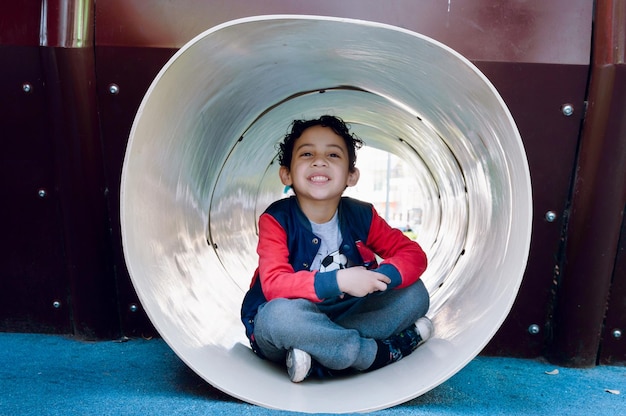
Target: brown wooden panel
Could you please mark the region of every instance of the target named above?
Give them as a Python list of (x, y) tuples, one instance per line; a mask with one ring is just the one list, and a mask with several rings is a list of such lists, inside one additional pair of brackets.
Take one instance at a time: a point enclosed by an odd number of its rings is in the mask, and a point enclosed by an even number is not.
[(47, 93), (47, 107), (49, 114), (47, 135), (53, 146), (53, 156), (60, 203), (60, 214), (63, 227), (62, 232), (72, 306), (73, 327), (76, 333), (89, 338), (110, 338), (119, 334), (115, 280), (111, 260), (111, 240), (104, 179), (104, 170), (96, 104), (94, 48), (69, 48), (45, 47), (40, 50)]
[[(519, 293), (510, 315), (484, 352), (490, 354), (524, 356), (540, 356), (546, 340), (550, 335), (550, 322), (553, 282), (561, 240), (564, 212), (568, 202), (572, 171), (576, 156), (588, 74), (588, 66), (478, 62), (480, 69), (489, 77), (501, 94), (511, 111), (522, 137), (530, 167), (533, 195), (533, 228), (529, 261)], [(564, 103), (572, 103), (575, 114), (565, 117), (561, 108)], [(548, 211), (556, 212), (556, 220), (551, 222), (545, 219)], [(538, 325), (539, 332), (534, 334), (529, 332), (530, 325)]]
[(46, 125), (47, 118), (46, 95), (42, 78), (38, 46), (0, 46), (0, 62), (9, 62), (13, 65), (2, 65), (0, 75), (0, 186), (3, 196), (0, 210), (3, 224), (0, 240), (0, 331), (71, 333), (69, 295), (69, 284), (65, 270), (64, 249), (62, 239), (62, 226), (59, 216), (59, 201), (54, 172), (53, 147), (48, 139)]
[[(603, 327), (599, 361), (600, 364), (626, 364), (626, 217), (623, 217), (620, 240), (617, 253), (606, 317)], [(623, 211), (626, 212), (626, 206)]]
[(13, 2), (5, 1), (0, 4), (0, 45), (12, 45), (35, 46), (39, 45), (39, 40), (40, 18), (42, 6), (41, 1), (29, 1)]
[(558, 364), (574, 366), (592, 366), (596, 364), (601, 343), (601, 335), (612, 284), (620, 233), (626, 202), (626, 73), (626, 31), (626, 9), (623, 2), (604, 1), (598, 2), (594, 30), (594, 49), (588, 96), (588, 108), (581, 136), (581, 143), (577, 162), (567, 234), (554, 318), (554, 341), (549, 345), (548, 356)]
[(112, 227), (114, 264), (116, 270), (119, 313), (123, 333), (130, 336), (136, 335), (153, 336), (155, 331), (141, 306), (133, 287), (124, 261), (121, 240), (119, 205), (121, 176), (126, 145), (135, 115), (143, 97), (153, 79), (161, 68), (176, 51), (175, 49), (120, 47), (103, 47), (97, 47), (96, 56), (98, 79), (97, 83), (98, 101), (105, 164), (109, 211)]
[(91, 337), (108, 337), (119, 332), (113, 269), (107, 258), (110, 252), (109, 226), (104, 195), (103, 165), (95, 101), (95, 80), (91, 10), (94, 2), (54, 1), (40, 2), (4, 2), (0, 8), (0, 84), (2, 88), (0, 107), (0, 129), (3, 149), (1, 179), (7, 200), (3, 205), (3, 217), (8, 225), (3, 235), (1, 254), (3, 267), (1, 305), (3, 329), (71, 333)]
[(593, 2), (586, 0), (528, 0), (521, 2), (495, 2), (491, 0), (458, 0), (450, 2), (435, 0), (341, 0), (294, 1), (290, 0), (231, 0), (227, 2), (212, 2), (200, 0), (191, 0), (172, 2), (168, 0), (109, 0), (97, 4), (97, 44), (140, 47), (180, 47), (199, 33), (224, 22), (249, 16), (275, 14), (300, 14), (342, 17), (369, 20), (393, 25), (416, 31), (449, 45), (471, 60), (586, 64), (589, 57)]

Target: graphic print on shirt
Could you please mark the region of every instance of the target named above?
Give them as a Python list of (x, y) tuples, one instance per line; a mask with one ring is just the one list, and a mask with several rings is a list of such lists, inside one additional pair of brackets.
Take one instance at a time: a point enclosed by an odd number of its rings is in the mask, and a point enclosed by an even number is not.
[(322, 261), (320, 267), (320, 272), (327, 272), (337, 270), (345, 269), (348, 265), (348, 261), (347, 257), (343, 254), (336, 250), (325, 257)]

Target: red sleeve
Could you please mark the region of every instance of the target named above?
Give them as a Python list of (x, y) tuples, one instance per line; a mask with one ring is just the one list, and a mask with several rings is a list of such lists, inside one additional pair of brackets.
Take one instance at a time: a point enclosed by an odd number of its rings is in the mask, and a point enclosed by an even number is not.
[(272, 216), (265, 213), (259, 218), (259, 240), (257, 250), (259, 257), (259, 276), (264, 294), (268, 301), (277, 298), (302, 298), (317, 302), (322, 301), (316, 295), (314, 285), (315, 272), (307, 271), (301, 271), (295, 272), (289, 261), (289, 255), (286, 232)]
[(409, 286), (417, 281), (426, 269), (427, 265), (427, 259), (426, 255), (419, 244), (406, 236), (398, 229), (393, 228), (383, 219), (378, 214), (373, 207), (373, 214), (371, 226), (366, 245), (384, 260), (381, 264), (391, 264), (397, 269), (401, 277), (401, 281), (397, 288)]

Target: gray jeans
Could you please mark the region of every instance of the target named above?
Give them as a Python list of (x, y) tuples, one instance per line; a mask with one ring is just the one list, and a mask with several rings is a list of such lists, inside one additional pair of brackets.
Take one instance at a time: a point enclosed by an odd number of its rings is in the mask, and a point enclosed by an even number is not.
[(330, 369), (339, 370), (351, 367), (360, 370), (366, 369), (373, 363), (377, 350), (376, 340), (383, 340), (403, 330), (427, 313), (429, 306), (429, 294), (422, 281), (418, 280), (415, 284), (403, 289), (395, 289), (362, 298), (355, 306), (334, 321), (319, 310), (315, 303), (304, 299), (275, 299), (266, 303), (260, 307), (255, 320), (254, 336), (259, 347), (267, 359), (278, 362), (284, 361), (287, 351), (291, 348), (297, 348), (307, 352), (322, 365)]

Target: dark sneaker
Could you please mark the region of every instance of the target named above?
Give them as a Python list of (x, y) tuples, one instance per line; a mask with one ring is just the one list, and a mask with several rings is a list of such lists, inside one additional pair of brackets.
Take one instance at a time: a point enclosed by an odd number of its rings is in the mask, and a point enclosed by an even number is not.
[(400, 360), (404, 357), (410, 355), (419, 346), (433, 336), (434, 332), (434, 326), (428, 317), (422, 317), (414, 324), (405, 329), (399, 333), (384, 340), (376, 340), (378, 348), (374, 361), (370, 367), (363, 371), (370, 372)]
[(286, 358), (286, 364), (289, 377), (292, 382), (297, 383), (302, 381), (310, 374), (312, 360), (310, 355), (304, 351), (296, 348), (293, 348), (288, 351)]
[(381, 341), (389, 347), (390, 355), (390, 359), (389, 363), (398, 361), (404, 357), (408, 356), (416, 349), (430, 338), (431, 338), (434, 332), (434, 326), (428, 317), (422, 317), (414, 324), (388, 339)]

